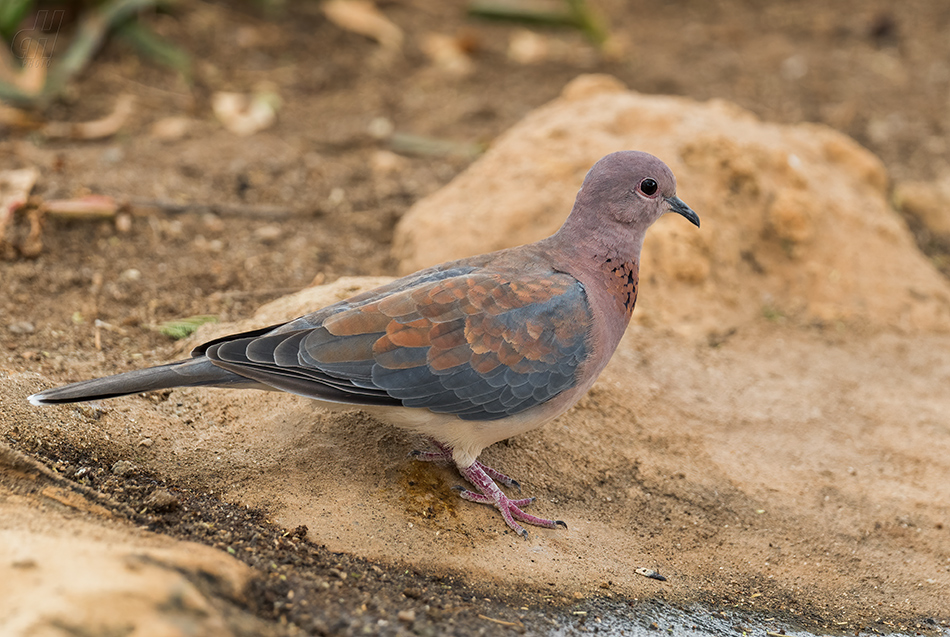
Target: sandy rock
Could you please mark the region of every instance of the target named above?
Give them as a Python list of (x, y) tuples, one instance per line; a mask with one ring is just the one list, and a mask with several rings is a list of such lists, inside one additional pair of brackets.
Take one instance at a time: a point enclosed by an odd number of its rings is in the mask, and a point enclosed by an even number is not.
[[(212, 595), (240, 601), (253, 570), (225, 553), (209, 547), (148, 533), (114, 520), (108, 510), (76, 493), (68, 484), (58, 485), (36, 473), (5, 447), (0, 457), (0, 633), (10, 636), (78, 634), (183, 637), (187, 635), (226, 637), (234, 634), (233, 628), (211, 600)], [(37, 495), (32, 487), (49, 482)]]
[(896, 204), (900, 209), (914, 217), (931, 232), (950, 241), (950, 176), (942, 181), (930, 182), (908, 182), (899, 184), (895, 187), (894, 198)]
[(254, 329), (286, 321), (301, 316), (350, 297), (361, 292), (392, 282), (392, 277), (342, 277), (330, 284), (306, 288), (298, 292), (279, 298), (260, 307), (253, 317), (238, 322), (225, 324), (207, 323), (201, 326), (191, 337), (183, 342), (181, 349), (187, 351), (202, 343), (227, 334)]
[(678, 177), (679, 195), (698, 212), (704, 224), (699, 231), (673, 216), (662, 219), (647, 235), (641, 269), (641, 294), (634, 320), (642, 324), (671, 326), (678, 331), (701, 335), (760, 318), (765, 308), (803, 322), (832, 322), (919, 331), (950, 329), (950, 287), (919, 252), (907, 230), (887, 201), (887, 176), (880, 161), (849, 138), (826, 127), (808, 124), (789, 126), (766, 123), (733, 104), (715, 100), (703, 103), (676, 97), (648, 96), (625, 90), (616, 79), (604, 76), (582, 76), (567, 86), (559, 98), (530, 114), (495, 143), (491, 150), (445, 188), (417, 203), (402, 219), (395, 233), (394, 251), (403, 273), (447, 260), (538, 240), (557, 229), (567, 214), (586, 171), (601, 156), (620, 149), (643, 149), (664, 159)]

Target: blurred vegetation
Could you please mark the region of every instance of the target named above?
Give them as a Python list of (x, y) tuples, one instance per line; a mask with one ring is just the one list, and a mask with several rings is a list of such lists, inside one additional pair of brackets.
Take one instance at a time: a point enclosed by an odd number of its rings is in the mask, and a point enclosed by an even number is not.
[[(69, 82), (86, 68), (109, 37), (117, 37), (125, 41), (142, 56), (172, 69), (191, 81), (191, 58), (187, 52), (158, 35), (138, 18), (146, 12), (170, 11), (188, 0), (0, 0), (0, 101), (21, 108), (42, 109), (63, 94)], [(596, 46), (603, 46), (608, 38), (608, 31), (601, 17), (583, 0), (470, 0), (465, 9), (472, 17), (578, 29)], [(286, 10), (287, 0), (245, 0), (267, 15), (274, 15)]]
[(0, 4), (0, 36), (6, 42), (11, 42), (13, 37), (17, 31), (20, 24), (25, 17), (28, 11), (36, 4), (35, 0), (7, 0)]
[[(87, 66), (106, 40), (113, 35), (121, 36), (142, 55), (174, 69), (186, 77), (190, 77), (190, 58), (184, 51), (154, 33), (137, 18), (142, 11), (172, 8), (174, 0), (73, 0), (68, 3), (53, 3), (42, 0), (3, 0), (0, 4), (0, 34), (3, 44), (0, 54), (0, 100), (19, 107), (42, 108), (61, 95), (70, 80)], [(54, 55), (54, 49), (68, 41), (63, 53)]]
[(179, 340), (187, 337), (194, 333), (201, 325), (212, 322), (218, 322), (218, 317), (210, 315), (197, 315), (176, 320), (168, 321), (158, 326), (158, 331), (163, 334), (175, 340)]
[(584, 0), (563, 0), (555, 3), (536, 0), (471, 0), (468, 5), (468, 13), (473, 16), (488, 19), (519, 22), (543, 26), (554, 26), (574, 28), (582, 32), (591, 43), (599, 47), (606, 43), (609, 35), (603, 20)]

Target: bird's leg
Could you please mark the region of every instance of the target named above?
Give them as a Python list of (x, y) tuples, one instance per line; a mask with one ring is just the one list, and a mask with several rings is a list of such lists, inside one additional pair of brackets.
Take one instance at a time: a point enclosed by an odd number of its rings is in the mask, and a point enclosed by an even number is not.
[[(456, 486), (462, 498), (473, 502), (492, 505), (498, 508), (506, 522), (516, 533), (526, 538), (528, 533), (515, 520), (545, 528), (566, 527), (564, 521), (544, 519), (524, 513), (521, 509), (536, 501), (533, 497), (513, 500), (508, 498), (493, 481), (521, 490), (520, 484), (512, 478), (477, 461), (466, 467), (457, 466), (460, 472), (479, 492), (475, 492)], [(432, 438), (432, 443), (439, 450), (432, 452), (411, 451), (410, 455), (417, 460), (442, 464), (454, 463), (453, 448)]]
[[(454, 463), (452, 448), (439, 442), (438, 440), (431, 439), (432, 444), (440, 450), (436, 452), (423, 452), (415, 450), (409, 454), (416, 460), (427, 462), (434, 462), (438, 464), (450, 464)], [(506, 486), (515, 488), (520, 492), (522, 487), (518, 481), (494, 469), (483, 464), (476, 460), (475, 464), (485, 472), (492, 479)]]
[(501, 513), (506, 523), (520, 536), (527, 538), (527, 531), (517, 523), (516, 519), (525, 523), (548, 528), (555, 528), (560, 525), (566, 528), (564, 521), (544, 519), (524, 513), (521, 508), (533, 502), (535, 498), (511, 500), (504, 494), (489, 476), (480, 463), (476, 462), (467, 467), (459, 467), (460, 472), (480, 493), (462, 489), (459, 495), (464, 499), (479, 503), (494, 505)]

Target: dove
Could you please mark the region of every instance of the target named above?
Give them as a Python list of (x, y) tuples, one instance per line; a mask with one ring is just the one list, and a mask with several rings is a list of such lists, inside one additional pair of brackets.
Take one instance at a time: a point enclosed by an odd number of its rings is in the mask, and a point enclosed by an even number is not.
[(556, 233), (537, 242), (433, 266), (282, 324), (217, 338), (194, 349), (189, 359), (42, 391), (28, 398), (34, 406), (96, 400), (175, 387), (199, 386), (277, 390), (305, 396), (335, 408), (359, 408), (388, 423), (429, 437), (437, 450), (412, 453), (418, 460), (453, 464), (474, 489), (458, 488), (463, 499), (497, 507), (509, 528), (525, 538), (529, 534), (519, 523), (547, 528), (567, 527), (563, 521), (540, 518), (523, 511), (535, 498), (510, 499), (498, 485), (520, 489), (518, 481), (477, 461), (479, 454), (489, 445), (536, 428), (564, 413), (590, 389), (618, 346), (633, 313), (638, 293), (640, 255), (646, 231), (663, 213), (674, 212), (699, 227), (699, 216), (676, 195), (676, 180), (671, 170), (658, 158), (640, 151), (619, 151), (603, 157), (587, 173), (569, 216)]

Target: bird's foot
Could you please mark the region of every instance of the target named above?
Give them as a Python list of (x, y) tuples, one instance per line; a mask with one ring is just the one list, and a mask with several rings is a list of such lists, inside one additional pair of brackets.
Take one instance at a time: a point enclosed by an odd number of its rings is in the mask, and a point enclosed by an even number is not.
[[(432, 440), (433, 445), (437, 447), (439, 451), (433, 452), (424, 452), (413, 450), (409, 455), (414, 459), (425, 462), (432, 462), (445, 465), (454, 464), (453, 453), (452, 448), (445, 445), (437, 441)], [(492, 479), (506, 486), (514, 488), (521, 492), (521, 486), (518, 481), (494, 469), (483, 464), (476, 460), (474, 463)]]
[(521, 509), (533, 502), (536, 498), (529, 498), (514, 500), (510, 499), (499, 489), (481, 463), (476, 462), (468, 467), (459, 469), (461, 474), (477, 489), (478, 493), (469, 490), (461, 489), (460, 496), (464, 499), (474, 502), (493, 505), (500, 511), (506, 523), (519, 535), (527, 540), (528, 533), (516, 520), (524, 523), (547, 528), (568, 527), (562, 520), (549, 520), (524, 513)]

